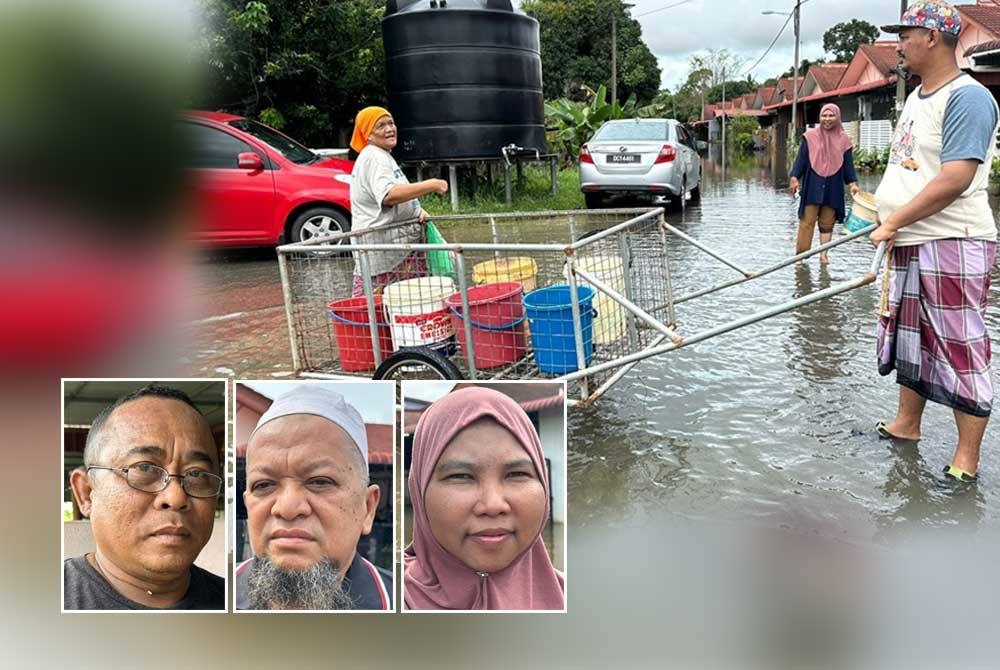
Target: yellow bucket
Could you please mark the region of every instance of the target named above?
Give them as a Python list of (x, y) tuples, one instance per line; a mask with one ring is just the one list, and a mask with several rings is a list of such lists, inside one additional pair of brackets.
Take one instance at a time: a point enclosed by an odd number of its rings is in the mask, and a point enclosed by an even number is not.
[(537, 264), (534, 259), (529, 257), (512, 257), (498, 259), (475, 264), (473, 268), (474, 280), (478, 284), (513, 282), (519, 282), (523, 285), (525, 294), (536, 289)]
[[(593, 327), (594, 342), (598, 344), (607, 344), (621, 339), (625, 334), (625, 309), (606, 294), (593, 287), (596, 292), (593, 305), (597, 312)], [(606, 255), (597, 255), (589, 257), (583, 256), (576, 259), (575, 266), (589, 273), (621, 294), (625, 294), (625, 279), (621, 257)], [(580, 285), (592, 286), (581, 278)]]

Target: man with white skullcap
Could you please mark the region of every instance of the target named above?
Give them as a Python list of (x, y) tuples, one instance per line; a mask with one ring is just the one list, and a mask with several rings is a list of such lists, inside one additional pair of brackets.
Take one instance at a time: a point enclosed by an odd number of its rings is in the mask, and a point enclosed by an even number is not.
[(236, 608), (256, 610), (288, 609), (307, 610), (391, 610), (392, 577), (355, 552), (359, 537), (370, 533), (381, 493), (377, 485), (369, 485), (367, 441), (364, 422), (359, 412), (338, 393), (320, 384), (305, 384), (277, 398), (259, 420), (248, 442), (246, 456), (246, 490), (242, 493), (247, 507), (249, 536), (255, 557), (235, 567)]

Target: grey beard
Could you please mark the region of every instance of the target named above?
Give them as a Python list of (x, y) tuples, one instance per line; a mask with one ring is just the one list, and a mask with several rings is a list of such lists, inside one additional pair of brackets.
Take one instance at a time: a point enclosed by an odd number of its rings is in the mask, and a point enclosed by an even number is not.
[(259, 556), (254, 559), (254, 563), (248, 579), (247, 593), (251, 609), (262, 610), (282, 609), (329, 610), (352, 609), (353, 603), (349, 595), (343, 590), (341, 573), (337, 564), (328, 558), (305, 570), (299, 571), (284, 570), (276, 565), (266, 556)]

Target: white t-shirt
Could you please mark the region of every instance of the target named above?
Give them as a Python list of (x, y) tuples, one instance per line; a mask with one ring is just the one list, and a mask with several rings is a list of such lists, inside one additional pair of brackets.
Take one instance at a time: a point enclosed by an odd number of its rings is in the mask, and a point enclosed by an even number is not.
[[(928, 95), (924, 95), (922, 85), (912, 92), (907, 99), (896, 127), (890, 151), (889, 165), (875, 194), (881, 221), (911, 200), (941, 171), (943, 153), (945, 160), (974, 159), (981, 161), (969, 187), (940, 212), (898, 230), (895, 242), (896, 246), (910, 246), (937, 239), (968, 238), (996, 240), (997, 230), (988, 201), (987, 188), (993, 154), (993, 140), (997, 131), (996, 104), (989, 94), (972, 89), (959, 96), (956, 92), (969, 87), (984, 87), (969, 75), (961, 75)], [(955, 119), (948, 118), (949, 114), (970, 114), (961, 107), (971, 102), (979, 108), (969, 117), (981, 122), (988, 119), (974, 144), (981, 150), (961, 152), (953, 147), (964, 143), (960, 133), (972, 132), (967, 122), (957, 132)], [(969, 100), (951, 105), (952, 97)]]
[[(415, 218), (419, 210), (419, 203), (416, 199), (392, 206), (382, 205), (385, 198), (394, 185), (410, 183), (390, 153), (370, 143), (360, 153), (354, 165), (350, 190), (352, 213), (352, 230), (357, 231)], [(423, 242), (423, 225), (415, 223), (391, 230), (377, 232), (354, 238), (354, 244), (411, 244)], [(396, 251), (367, 251), (370, 276), (374, 276), (391, 271), (405, 259), (409, 252), (402, 250)], [(358, 265), (355, 272), (360, 274)]]

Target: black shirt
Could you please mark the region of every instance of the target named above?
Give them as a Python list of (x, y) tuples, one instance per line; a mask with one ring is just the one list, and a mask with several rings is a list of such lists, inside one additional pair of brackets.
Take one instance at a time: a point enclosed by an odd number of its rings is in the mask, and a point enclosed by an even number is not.
[[(64, 610), (155, 610), (160, 608), (149, 607), (131, 600), (116, 591), (89, 563), (84, 556), (64, 560)], [(223, 578), (192, 565), (190, 585), (187, 593), (183, 599), (175, 605), (165, 609), (178, 610), (225, 610), (225, 583)]]

